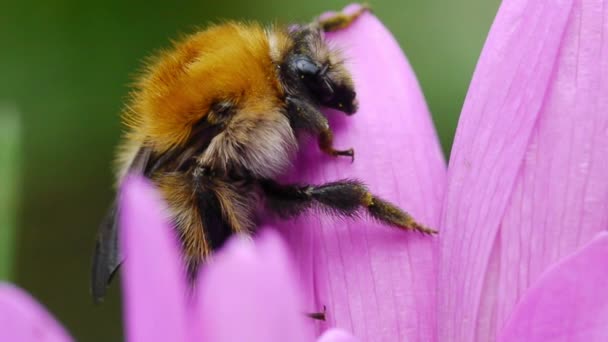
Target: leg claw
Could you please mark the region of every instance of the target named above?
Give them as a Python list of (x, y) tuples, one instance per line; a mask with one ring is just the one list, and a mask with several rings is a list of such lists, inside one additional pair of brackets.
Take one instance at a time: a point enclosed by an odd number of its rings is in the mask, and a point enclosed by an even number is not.
[(438, 233), (438, 231), (419, 224), (417, 223), (413, 223), (410, 228), (414, 229), (415, 230), (424, 234), (433, 235), (439, 234)]
[(337, 150), (332, 153), (336, 156), (344, 156), (351, 157), (351, 163), (354, 162), (354, 149), (352, 148), (345, 150)]

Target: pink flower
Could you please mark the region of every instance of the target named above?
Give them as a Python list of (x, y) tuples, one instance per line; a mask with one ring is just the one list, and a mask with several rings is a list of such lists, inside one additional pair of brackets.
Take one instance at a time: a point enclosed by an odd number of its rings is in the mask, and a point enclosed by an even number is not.
[(151, 186), (134, 177), (125, 184), (122, 199), (122, 248), (126, 254), (124, 268), (125, 280), (123, 290), (126, 298), (125, 309), (127, 340), (131, 342), (150, 341), (313, 341), (313, 333), (306, 325), (306, 318), (289, 262), (288, 254), (276, 236), (270, 233), (261, 236), (255, 249), (251, 241), (240, 238), (232, 239), (227, 247), (217, 253), (198, 278), (194, 301), (187, 300), (185, 278), (175, 236), (160, 214), (163, 210), (160, 199)]
[[(415, 77), (393, 38), (371, 13), (364, 14), (348, 28), (328, 36), (350, 56), (362, 108), (352, 119), (333, 114), (338, 146), (354, 147), (358, 156), (354, 164), (326, 159), (312, 147), (303, 153), (289, 180), (319, 183), (345, 177), (361, 178), (382, 196), (401, 205), (426, 224), (441, 228), (436, 239), (399, 232), (364, 221), (341, 222), (315, 215), (301, 218), (296, 224), (275, 222), (295, 252), (302, 282), (307, 288), (309, 307), (328, 306), (328, 322), (318, 324), (318, 334), (328, 327), (340, 327), (367, 341), (489, 341), (497, 338), (587, 340), (608, 334), (608, 292), (596, 272), (608, 273), (605, 235), (586, 245), (608, 226), (608, 0), (504, 0), (477, 67), (460, 120), (447, 177), (432, 125)], [(570, 277), (585, 282), (585, 286), (574, 286)], [(559, 294), (556, 299), (545, 296), (548, 291)], [(346, 12), (357, 10), (355, 6), (348, 6)]]
[[(311, 340), (322, 333), (321, 341), (352, 341), (348, 332), (364, 341), (604, 341), (608, 339), (608, 220), (608, 50), (608, 0), (504, 0), (482, 53), (462, 113), (447, 174), (427, 108), (413, 72), (392, 36), (372, 14), (366, 12), (348, 28), (327, 36), (349, 56), (362, 108), (352, 119), (328, 112), (336, 132), (336, 146), (355, 147), (356, 163), (324, 157), (312, 146), (303, 150), (291, 174), (282, 181), (319, 183), (349, 177), (363, 179), (375, 193), (402, 206), (424, 223), (441, 229), (437, 238), (406, 233), (362, 220), (342, 221), (314, 213), (286, 223), (268, 218), (264, 224), (278, 229), (294, 255), (296, 267), (291, 268), (289, 254), (271, 232), (262, 233), (254, 247), (250, 241), (233, 240), (204, 268), (193, 293), (195, 300), (187, 300), (174, 236), (159, 214), (163, 209), (154, 191), (139, 179), (130, 179), (123, 194), (122, 242), (127, 258), (124, 270), (125, 314), (128, 341)], [(10, 286), (0, 288), (0, 328), (0, 341), (41, 330), (50, 342), (70, 339), (37, 305)], [(328, 321), (314, 323), (301, 313), (321, 310), (326, 305)], [(357, 10), (358, 6), (348, 6), (346, 12)]]
[[(568, 261), (559, 261), (574, 255), (586, 259), (588, 270), (608, 271), (607, 260), (581, 249), (599, 233), (608, 229), (608, 1), (600, 0), (509, 0), (503, 2), (488, 38), (473, 78), (461, 116), (450, 160), (447, 192), (443, 207), (439, 253), (438, 302), (439, 340), (480, 341), (492, 340), (499, 336), (516, 336), (502, 329), (522, 324), (513, 320), (533, 321), (530, 332), (545, 339), (586, 340), (593, 333), (608, 334), (608, 293), (600, 281), (591, 286), (547, 283), (550, 276), (555, 280), (578, 276), (581, 282), (590, 282), (593, 278), (583, 270), (571, 270)], [(542, 295), (558, 286), (562, 292), (551, 302)], [(593, 306), (602, 306), (603, 315), (592, 320)], [(582, 298), (592, 294), (595, 301), (572, 302), (574, 298)], [(552, 317), (551, 326), (544, 325), (539, 315)], [(522, 311), (522, 306), (530, 309), (533, 302), (538, 306), (529, 311)], [(605, 236), (594, 243), (604, 244)]]
[[(354, 164), (347, 159), (336, 159), (322, 155), (314, 144), (304, 147), (293, 170), (284, 182), (309, 182), (315, 184), (346, 178), (356, 178), (366, 182), (373, 192), (401, 206), (426, 225), (439, 228), (442, 199), (446, 182), (445, 164), (427, 106), (414, 74), (393, 37), (371, 13), (365, 13), (348, 28), (327, 35), (331, 43), (341, 48), (346, 56), (355, 81), (360, 110), (350, 118), (341, 113), (326, 113), (335, 132), (335, 147), (344, 148), (354, 147), (356, 157)], [(317, 323), (317, 335), (329, 327), (339, 326), (365, 341), (431, 340), (436, 331), (428, 322), (435, 321), (435, 275), (434, 238), (414, 233), (408, 233), (363, 219), (357, 220), (339, 220), (313, 212), (294, 221), (273, 221), (268, 223), (279, 228), (294, 253), (300, 273), (300, 283), (306, 287), (307, 310), (314, 311), (327, 305), (328, 321)], [(356, 4), (345, 8), (346, 13), (359, 9)]]

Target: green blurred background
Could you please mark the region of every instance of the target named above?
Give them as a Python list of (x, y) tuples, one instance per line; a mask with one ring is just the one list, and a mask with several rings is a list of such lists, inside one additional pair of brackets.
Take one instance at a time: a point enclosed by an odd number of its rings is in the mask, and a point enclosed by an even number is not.
[[(103, 306), (94, 306), (88, 292), (90, 258), (96, 229), (113, 195), (111, 165), (113, 150), (120, 134), (119, 111), (128, 91), (128, 83), (144, 57), (157, 49), (168, 45), (168, 40), (213, 20), (224, 19), (254, 19), (266, 22), (307, 21), (325, 10), (343, 8), (347, 1), (268, 1), (257, 3), (244, 0), (202, 1), (82, 1), (70, 0), (40, 1), (3, 2), (0, 26), (0, 210), (0, 278), (10, 280), (25, 288), (49, 308), (79, 341), (122, 341), (119, 286), (115, 282)], [(376, 14), (398, 38), (419, 78), (447, 155), (449, 150), (460, 110), (476, 61), (499, 3), (499, 0), (421, 1), (371, 0), (371, 4)]]

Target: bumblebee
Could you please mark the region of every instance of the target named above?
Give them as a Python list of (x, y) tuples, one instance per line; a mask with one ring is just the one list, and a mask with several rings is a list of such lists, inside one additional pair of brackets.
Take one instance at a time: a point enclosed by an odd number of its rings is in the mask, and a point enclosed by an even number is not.
[[(341, 54), (327, 45), (323, 32), (347, 26), (359, 13), (342, 15), (304, 25), (263, 27), (257, 24), (229, 22), (213, 26), (189, 36), (155, 58), (139, 78), (123, 116), (127, 131), (119, 150), (118, 184), (128, 174), (139, 174), (151, 180), (159, 190), (167, 203), (173, 223), (181, 241), (188, 276), (194, 279), (198, 267), (233, 234), (255, 232), (255, 216), (262, 202), (265, 210), (287, 219), (314, 208), (336, 216), (353, 217), (362, 213), (389, 226), (431, 234), (436, 232), (418, 223), (403, 210), (371, 193), (360, 180), (347, 179), (318, 185), (280, 183), (275, 179), (286, 171), (298, 149), (297, 133), (304, 133), (316, 137), (321, 152), (337, 157), (354, 158), (354, 149), (335, 149), (332, 131), (320, 107), (330, 107), (352, 116), (357, 110), (355, 86)], [(103, 298), (108, 284), (121, 262), (117, 239), (117, 218), (120, 214), (115, 202), (100, 227), (94, 253), (92, 276), (92, 295), (98, 300)]]

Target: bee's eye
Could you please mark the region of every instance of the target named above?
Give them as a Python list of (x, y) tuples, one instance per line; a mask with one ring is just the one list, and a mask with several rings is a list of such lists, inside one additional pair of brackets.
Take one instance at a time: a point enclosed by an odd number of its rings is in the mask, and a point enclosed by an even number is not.
[(295, 68), (302, 77), (309, 76), (316, 76), (319, 72), (320, 68), (311, 60), (306, 56), (300, 56), (295, 59), (293, 63)]
[(334, 91), (331, 80), (326, 76), (329, 65), (320, 66), (307, 56), (303, 55), (299, 55), (294, 58), (292, 62), (292, 67), (297, 73), (304, 83), (315, 95), (322, 102), (330, 101), (334, 95)]

